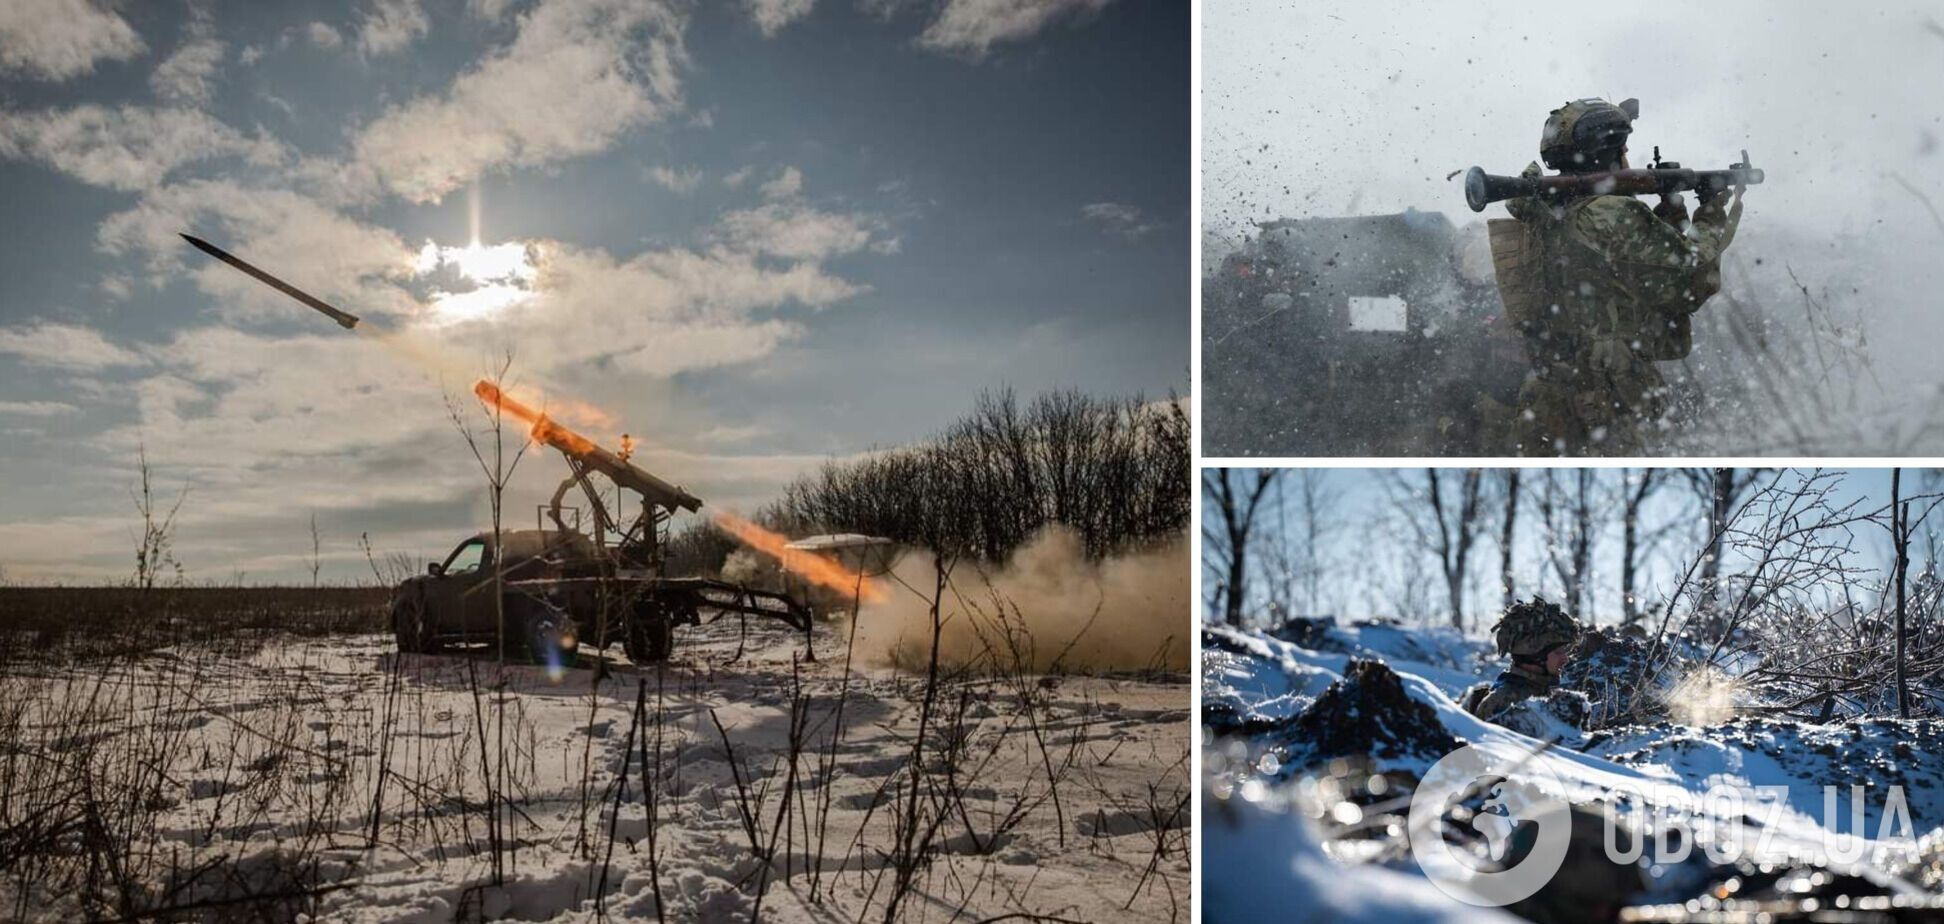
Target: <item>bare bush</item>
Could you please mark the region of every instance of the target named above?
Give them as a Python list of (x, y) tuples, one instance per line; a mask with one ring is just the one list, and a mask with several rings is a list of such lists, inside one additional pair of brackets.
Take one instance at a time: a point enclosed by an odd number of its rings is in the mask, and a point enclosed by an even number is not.
[[(1731, 678), (1739, 707), (1827, 718), (1840, 706), (1845, 714), (1897, 712), (1897, 687), (1884, 681), (1897, 675), (1901, 640), (1907, 644), (1907, 667), (1911, 675), (1934, 680), (1944, 668), (1944, 642), (1936, 628), (1936, 581), (1920, 579), (1916, 595), (1906, 599), (1914, 632), (1899, 635), (1895, 587), (1905, 565), (1902, 554), (1888, 572), (1859, 564), (1856, 554), (1862, 532), (1879, 528), (1907, 537), (1944, 499), (1930, 493), (1870, 506), (1841, 492), (1841, 473), (1820, 471), (1782, 472), (1765, 478), (1704, 543), (1668, 596), (1638, 683), (1685, 657), (1687, 674), (1701, 669)], [(1702, 577), (1716, 556), (1724, 573), (1714, 580)], [(1934, 710), (1939, 697), (1934, 687), (1927, 694)]]

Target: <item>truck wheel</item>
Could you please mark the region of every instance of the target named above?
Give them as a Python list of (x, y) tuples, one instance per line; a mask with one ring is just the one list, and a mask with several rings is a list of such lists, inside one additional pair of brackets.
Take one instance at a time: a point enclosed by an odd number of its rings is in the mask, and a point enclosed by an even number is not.
[(626, 650), (629, 658), (637, 664), (653, 663), (667, 660), (672, 652), (674, 624), (671, 620), (664, 618), (634, 619), (629, 620)]
[(430, 635), (425, 624), (423, 603), (415, 598), (407, 596), (394, 601), (391, 614), (397, 648), (400, 653), (419, 653), (431, 650)]

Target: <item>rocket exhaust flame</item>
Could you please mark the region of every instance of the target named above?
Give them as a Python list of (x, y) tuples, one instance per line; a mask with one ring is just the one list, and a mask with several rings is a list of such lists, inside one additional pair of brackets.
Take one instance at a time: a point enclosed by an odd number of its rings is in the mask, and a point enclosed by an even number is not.
[(882, 603), (889, 597), (881, 585), (823, 555), (788, 548), (788, 538), (730, 513), (719, 511), (714, 514), (714, 520), (719, 526), (746, 545), (774, 559), (785, 569), (816, 585), (850, 596), (855, 595), (865, 603)]

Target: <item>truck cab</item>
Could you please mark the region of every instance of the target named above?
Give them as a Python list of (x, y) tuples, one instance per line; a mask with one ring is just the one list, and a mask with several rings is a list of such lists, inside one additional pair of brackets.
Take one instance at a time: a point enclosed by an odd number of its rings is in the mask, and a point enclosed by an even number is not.
[(401, 652), (434, 651), (451, 644), (498, 641), (503, 618), (508, 642), (540, 658), (557, 651), (571, 653), (581, 637), (575, 620), (557, 598), (561, 579), (600, 575), (599, 552), (586, 537), (571, 531), (539, 530), (483, 531), (461, 541), (443, 560), (428, 564), (427, 573), (407, 579), (395, 590), (392, 603), (393, 622)]
[(806, 634), (810, 628), (810, 612), (795, 597), (710, 578), (672, 578), (630, 567), (614, 549), (603, 550), (584, 534), (571, 530), (534, 529), (479, 533), (459, 542), (443, 560), (428, 564), (426, 573), (404, 580), (394, 591), (391, 607), (392, 624), (400, 653), (433, 653), (452, 645), (505, 642), (506, 651), (522, 653), (539, 663), (560, 664), (584, 649), (599, 651), (615, 640), (623, 643), (629, 657), (637, 663), (665, 660), (673, 650), (675, 628), (730, 613), (775, 618)]

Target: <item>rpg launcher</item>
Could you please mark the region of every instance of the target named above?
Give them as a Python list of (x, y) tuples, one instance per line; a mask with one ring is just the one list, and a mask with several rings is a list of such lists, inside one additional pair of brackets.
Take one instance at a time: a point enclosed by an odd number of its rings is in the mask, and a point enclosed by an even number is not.
[(1698, 170), (1682, 168), (1676, 163), (1664, 162), (1648, 168), (1619, 170), (1587, 174), (1562, 174), (1550, 176), (1491, 176), (1475, 165), (1466, 172), (1464, 187), (1466, 200), (1472, 211), (1481, 212), (1492, 203), (1513, 198), (1532, 197), (1555, 203), (1581, 197), (1597, 195), (1652, 195), (1694, 191), (1704, 202), (1717, 193), (1739, 186), (1758, 185), (1764, 181), (1764, 171), (1750, 166), (1748, 152), (1742, 150), (1742, 161), (1724, 170)]

